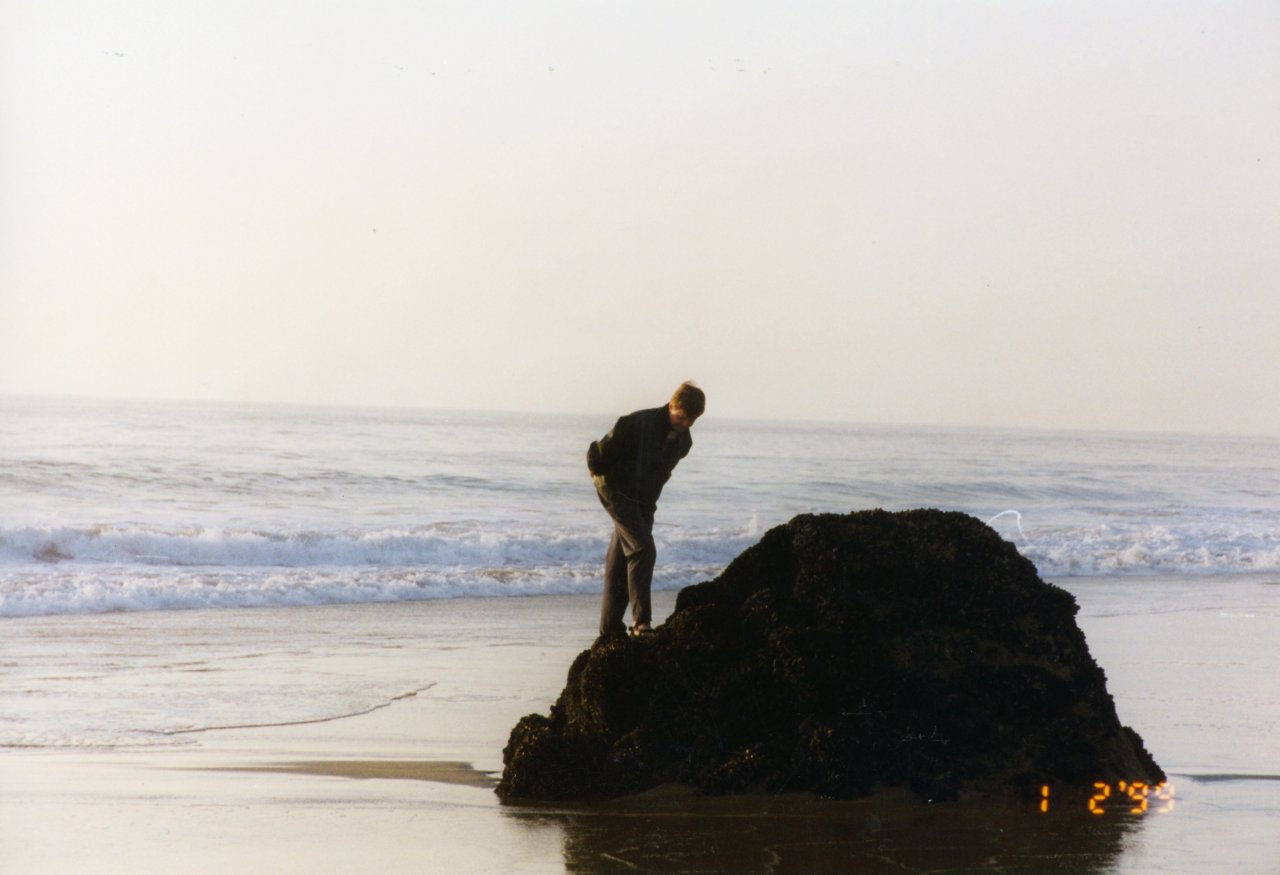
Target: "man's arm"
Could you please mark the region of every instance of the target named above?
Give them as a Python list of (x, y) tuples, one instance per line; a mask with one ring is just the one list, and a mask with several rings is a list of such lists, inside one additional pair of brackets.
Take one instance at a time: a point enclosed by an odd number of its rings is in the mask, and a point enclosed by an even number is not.
[(625, 433), (626, 423), (626, 417), (620, 417), (613, 428), (598, 441), (594, 441), (590, 444), (587, 455), (587, 465), (591, 474), (595, 476), (606, 475), (616, 463), (622, 442), (621, 436)]

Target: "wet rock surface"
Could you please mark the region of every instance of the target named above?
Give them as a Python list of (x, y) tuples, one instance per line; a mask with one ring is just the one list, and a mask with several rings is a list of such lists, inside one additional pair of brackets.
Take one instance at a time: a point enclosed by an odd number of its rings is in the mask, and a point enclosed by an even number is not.
[(1159, 783), (1165, 776), (1133, 731), (1120, 723), (1102, 671), (1092, 658), (1075, 620), (1077, 606), (1071, 594), (1040, 580), (1032, 564), (987, 526), (964, 513), (917, 511), (803, 515), (768, 532), (715, 579), (683, 589), (668, 620), (651, 639), (601, 638), (573, 661), (564, 690), (548, 715), (527, 715), (514, 727), (504, 754), (504, 772), (497, 791), (503, 801), (608, 798), (638, 793), (663, 784), (680, 783), (709, 794), (808, 792), (850, 800), (884, 788), (904, 788), (923, 801), (949, 801), (964, 791), (1031, 796), (1050, 783), (1058, 795), (1075, 788), (1086, 795), (1095, 781)]

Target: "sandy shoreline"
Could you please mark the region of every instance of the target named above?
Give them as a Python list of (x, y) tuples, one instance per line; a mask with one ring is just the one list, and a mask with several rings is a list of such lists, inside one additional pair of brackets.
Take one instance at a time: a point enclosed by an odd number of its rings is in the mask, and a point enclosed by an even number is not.
[[(491, 790), (509, 729), (525, 712), (545, 712), (561, 688), (570, 660), (590, 643), (597, 605), (595, 597), (541, 597), (288, 610), (254, 618), (286, 629), (303, 622), (371, 642), (351, 657), (361, 672), (397, 671), (419, 679), (423, 691), (353, 718), (300, 724), (200, 731), (158, 748), (0, 750), (0, 843), (4, 873), (449, 871), (454, 872), (874, 872), (931, 871), (1274, 873), (1280, 856), (1280, 805), (1274, 801), (1280, 762), (1271, 731), (1280, 720), (1274, 687), (1280, 587), (1245, 581), (1232, 601), (1202, 605), (1189, 594), (1216, 586), (1219, 602), (1228, 590), (1220, 579), (1184, 582), (1154, 610), (1148, 581), (1087, 581), (1078, 586), (1084, 628), (1124, 720), (1138, 729), (1178, 785), (1178, 808), (1166, 815), (1056, 811), (1047, 816), (1008, 805), (918, 806), (887, 796), (843, 804), (802, 798), (704, 799), (673, 791), (598, 805), (500, 806)], [(21, 654), (22, 635), (83, 635), (88, 622), (9, 624), (5, 655)], [(227, 611), (189, 618), (193, 628), (227, 622)], [(137, 614), (129, 622), (142, 631), (160, 619)], [(299, 664), (280, 662), (282, 690)], [(657, 616), (669, 613), (674, 593), (657, 599)], [(1259, 689), (1245, 702), (1224, 694), (1236, 689)], [(378, 646), (392, 639), (408, 642), (401, 648)]]

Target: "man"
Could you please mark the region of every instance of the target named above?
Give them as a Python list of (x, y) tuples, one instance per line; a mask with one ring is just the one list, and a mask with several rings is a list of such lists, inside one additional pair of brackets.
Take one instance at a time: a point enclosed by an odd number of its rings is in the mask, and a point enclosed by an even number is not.
[(599, 499), (615, 525), (606, 556), (604, 591), (600, 624), (600, 635), (625, 634), (628, 630), (622, 621), (629, 601), (632, 609), (632, 636), (652, 635), (650, 589), (656, 554), (652, 531), (658, 497), (677, 463), (689, 452), (692, 442), (689, 429), (706, 408), (704, 392), (690, 381), (679, 386), (667, 405), (622, 416), (609, 433), (589, 446), (587, 462)]

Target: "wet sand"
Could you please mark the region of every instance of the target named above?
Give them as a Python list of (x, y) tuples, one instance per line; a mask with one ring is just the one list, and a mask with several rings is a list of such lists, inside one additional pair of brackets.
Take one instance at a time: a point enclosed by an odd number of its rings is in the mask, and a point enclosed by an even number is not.
[[(1082, 601), (1081, 622), (1125, 722), (1138, 729), (1177, 787), (1173, 811), (1137, 814), (1113, 805), (1100, 816), (1064, 803), (1043, 814), (1032, 804), (991, 799), (928, 807), (887, 792), (871, 799), (836, 803), (805, 797), (704, 798), (673, 787), (610, 803), (502, 806), (492, 792), (507, 734), (520, 715), (550, 708), (573, 657), (590, 642), (598, 602), (584, 597), (519, 598), (319, 609), (355, 634), (399, 624), (421, 631), (421, 645), (360, 655), (370, 660), (403, 660), (420, 669), (423, 690), (365, 714), (320, 722), (202, 731), (168, 748), (0, 750), (0, 870), (6, 873), (315, 872), (865, 872), (1280, 873), (1280, 698), (1274, 682), (1280, 662), (1280, 587), (1258, 579), (1227, 588), (1220, 579), (1181, 582), (1172, 590), (1152, 589), (1147, 581), (1097, 579), (1064, 585)], [(303, 614), (280, 610), (282, 633)], [(657, 598), (658, 617), (671, 610), (672, 593)], [(13, 635), (38, 627), (9, 625)]]

